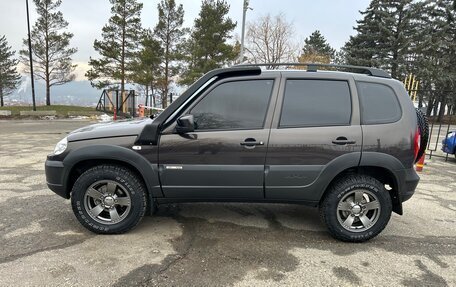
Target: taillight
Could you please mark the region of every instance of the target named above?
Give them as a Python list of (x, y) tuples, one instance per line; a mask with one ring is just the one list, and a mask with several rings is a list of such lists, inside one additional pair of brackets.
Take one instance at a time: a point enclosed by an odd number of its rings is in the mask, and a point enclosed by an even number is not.
[(421, 137), (419, 128), (417, 127), (414, 138), (414, 157), (416, 161), (420, 148)]

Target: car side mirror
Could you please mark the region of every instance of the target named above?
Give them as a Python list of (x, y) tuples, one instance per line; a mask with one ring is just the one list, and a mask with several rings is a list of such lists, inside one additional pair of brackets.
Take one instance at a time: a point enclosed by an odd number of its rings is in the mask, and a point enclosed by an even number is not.
[(176, 131), (176, 132), (180, 134), (184, 134), (189, 132), (193, 132), (194, 130), (194, 119), (193, 115), (186, 115), (181, 117), (177, 120)]

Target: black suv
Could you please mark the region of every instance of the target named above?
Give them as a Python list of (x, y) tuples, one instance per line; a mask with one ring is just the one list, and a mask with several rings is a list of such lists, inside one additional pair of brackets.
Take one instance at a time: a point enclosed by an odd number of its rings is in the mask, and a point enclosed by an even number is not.
[(385, 228), (393, 211), (402, 215), (402, 203), (412, 196), (420, 178), (413, 169), (416, 160), (423, 152), (423, 118), (416, 111), (402, 83), (393, 79), (385, 71), (373, 68), (346, 66), (332, 66), (326, 71), (317, 70), (313, 64), (307, 64), (307, 70), (265, 70), (257, 66), (239, 66), (211, 71), (197, 81), (156, 118), (91, 125), (72, 132), (56, 146), (54, 153), (48, 156), (46, 163), (46, 177), (49, 188), (64, 198), (71, 199), (73, 210), (79, 221), (89, 230), (99, 233), (123, 233), (136, 226), (145, 214), (152, 214), (159, 204), (177, 202), (215, 201), (220, 202), (279, 202), (303, 204), (320, 208), (321, 219), (335, 238), (345, 241), (360, 242), (374, 237)]

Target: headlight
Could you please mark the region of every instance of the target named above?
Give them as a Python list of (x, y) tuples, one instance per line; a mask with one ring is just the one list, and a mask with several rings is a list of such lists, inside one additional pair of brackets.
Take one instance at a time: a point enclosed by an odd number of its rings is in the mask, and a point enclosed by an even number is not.
[(67, 137), (64, 138), (56, 144), (54, 151), (54, 155), (58, 155), (63, 153), (66, 149), (68, 144)]

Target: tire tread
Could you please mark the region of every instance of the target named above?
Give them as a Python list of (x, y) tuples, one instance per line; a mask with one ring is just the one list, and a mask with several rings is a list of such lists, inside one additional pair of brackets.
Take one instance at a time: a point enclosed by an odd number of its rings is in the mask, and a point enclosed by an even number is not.
[(336, 239), (346, 242), (363, 242), (369, 240), (374, 237), (381, 233), (386, 226), (391, 216), (392, 204), (391, 200), (389, 200), (387, 206), (382, 206), (382, 209), (386, 208), (387, 216), (386, 223), (381, 226), (370, 236), (361, 237), (361, 236), (354, 238), (346, 234), (339, 232), (338, 227), (334, 225), (328, 220), (327, 215), (329, 208), (330, 201), (332, 200), (331, 195), (334, 195), (344, 190), (350, 189), (356, 186), (364, 185), (376, 189), (380, 190), (384, 189), (383, 185), (376, 179), (370, 176), (361, 174), (352, 174), (338, 180), (330, 187), (321, 204), (320, 203), (319, 213), (321, 221), (326, 225), (331, 235)]

